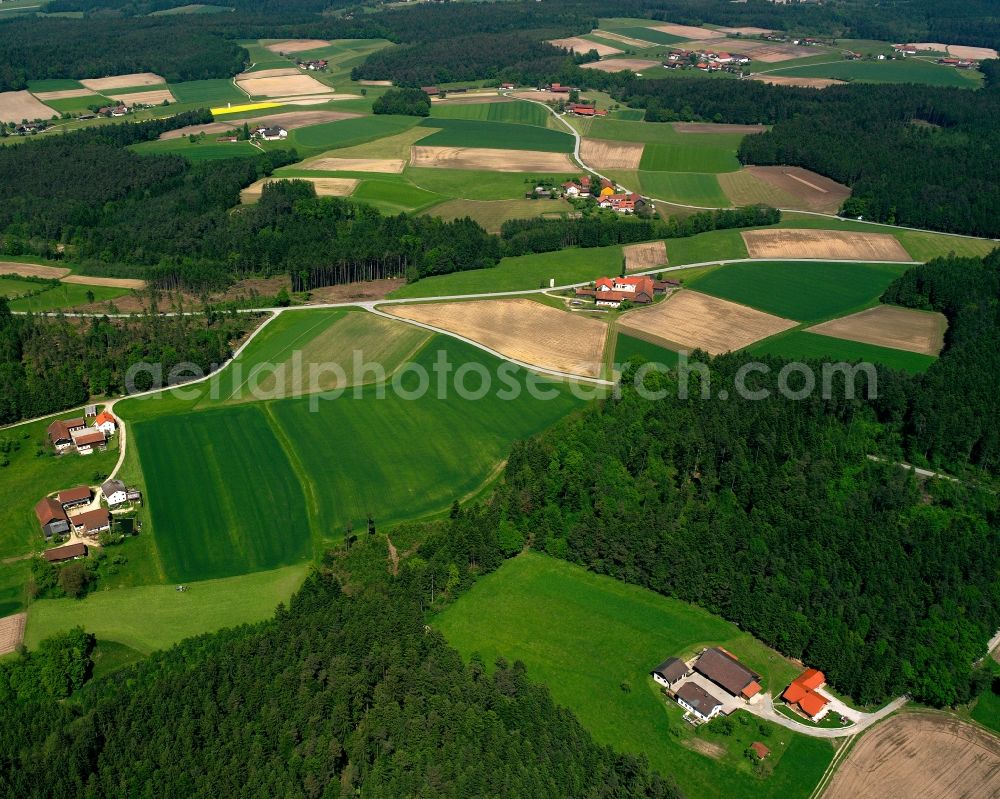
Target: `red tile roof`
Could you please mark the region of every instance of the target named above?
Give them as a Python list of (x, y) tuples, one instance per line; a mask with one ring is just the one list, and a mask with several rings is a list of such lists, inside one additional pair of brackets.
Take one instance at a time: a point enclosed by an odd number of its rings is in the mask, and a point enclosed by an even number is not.
[(95, 419), (95, 426), (108, 422), (117, 425), (117, 421), (113, 415), (106, 411), (102, 411)]
[(802, 685), (807, 690), (814, 690), (820, 687), (826, 682), (824, 674), (820, 671), (811, 668), (802, 673), (795, 681)]
[(755, 681), (749, 684), (743, 689), (741, 693), (745, 698), (749, 699), (758, 694), (761, 690), (760, 684)]
[(782, 696), (787, 701), (792, 704), (798, 703), (807, 692), (805, 688), (799, 683), (797, 681), (793, 681), (784, 692)]
[(753, 742), (751, 745), (751, 749), (756, 753), (759, 758), (763, 760), (770, 754), (770, 750), (765, 745), (760, 742)]
[(58, 493), (58, 500), (60, 504), (64, 504), (78, 502), (85, 500), (89, 500), (91, 496), (91, 489), (87, 486), (81, 485)]
[(46, 497), (39, 501), (35, 507), (35, 513), (39, 523), (43, 526), (54, 520), (65, 520), (67, 516), (61, 505), (54, 499), (50, 497)]
[(84, 512), (72, 518), (72, 522), (75, 527), (82, 527), (87, 531), (97, 531), (110, 525), (110, 515), (107, 509), (103, 508), (99, 508), (94, 510)]
[(100, 444), (106, 441), (104, 432), (99, 430), (93, 430), (79, 433), (72, 439), (77, 446), (91, 446), (95, 444)]
[(81, 543), (74, 543), (68, 545), (46, 550), (42, 553), (45, 560), (49, 562), (57, 562), (71, 559), (87, 555), (87, 546)]
[(829, 701), (814, 691), (807, 691), (803, 697), (798, 702), (799, 706), (808, 716), (813, 717), (817, 716)]

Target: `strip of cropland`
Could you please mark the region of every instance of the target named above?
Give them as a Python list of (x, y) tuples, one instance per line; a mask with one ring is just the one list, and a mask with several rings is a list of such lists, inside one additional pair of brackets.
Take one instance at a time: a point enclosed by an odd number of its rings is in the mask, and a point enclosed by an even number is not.
[[(668, 656), (690, 657), (706, 646), (722, 645), (762, 676), (764, 690), (779, 690), (798, 674), (796, 666), (729, 623), (697, 607), (604, 577), (547, 556), (526, 552), (482, 579), (433, 622), (466, 658), (474, 654), (485, 664), (493, 664), (498, 657), (525, 662), (529, 677), (547, 683), (556, 701), (570, 708), (598, 741), (626, 751), (646, 754), (653, 767), (675, 778), (686, 795), (794, 799), (808, 797), (835, 752), (828, 741), (803, 737), (768, 723), (763, 737), (757, 719), (737, 720), (731, 736), (711, 734), (711, 726), (697, 732), (682, 721), (683, 709), (663, 697), (648, 673)], [(763, 738), (771, 750), (773, 772), (763, 779), (753, 774), (744, 752), (751, 742)]]

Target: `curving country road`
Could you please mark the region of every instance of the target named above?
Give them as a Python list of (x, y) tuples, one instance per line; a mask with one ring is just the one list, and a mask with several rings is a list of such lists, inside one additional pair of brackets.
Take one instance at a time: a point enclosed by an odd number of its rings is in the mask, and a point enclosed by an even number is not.
[(818, 738), (830, 739), (854, 736), (903, 707), (908, 701), (908, 697), (902, 696), (890, 702), (878, 710), (871, 713), (865, 713), (851, 709), (838, 700), (834, 700), (836, 710), (846, 717), (852, 716), (854, 723), (839, 728), (820, 728), (797, 722), (775, 710), (772, 695), (764, 694), (758, 702), (743, 706), (751, 714), (801, 734)]

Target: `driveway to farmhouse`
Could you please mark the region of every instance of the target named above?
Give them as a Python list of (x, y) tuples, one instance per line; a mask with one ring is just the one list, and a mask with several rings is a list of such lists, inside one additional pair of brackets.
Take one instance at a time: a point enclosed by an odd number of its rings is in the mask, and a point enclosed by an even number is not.
[(819, 691), (823, 696), (830, 699), (832, 710), (855, 722), (851, 725), (835, 728), (823, 728), (810, 726), (793, 720), (775, 710), (772, 696), (768, 693), (762, 695), (758, 702), (742, 706), (750, 713), (798, 733), (814, 737), (830, 739), (857, 735), (872, 725), (903, 707), (908, 702), (908, 696), (899, 697), (873, 713), (865, 713), (849, 708), (841, 701), (832, 697), (827, 692)]

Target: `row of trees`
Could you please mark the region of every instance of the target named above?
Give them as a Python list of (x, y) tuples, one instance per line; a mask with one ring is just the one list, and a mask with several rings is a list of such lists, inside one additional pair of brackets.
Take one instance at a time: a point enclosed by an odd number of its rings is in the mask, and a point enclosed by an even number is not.
[(431, 104), (430, 97), (419, 88), (403, 88), (401, 89), (389, 89), (373, 103), (372, 109), (374, 114), (407, 115), (425, 117), (430, 115)]
[[(207, 371), (227, 359), (234, 343), (243, 337), (258, 321), (250, 314), (163, 317), (155, 313), (124, 319), (92, 318), (85, 321), (11, 314), (5, 298), (0, 297), (0, 425), (80, 405), (91, 396), (120, 394), (126, 390), (125, 377), (132, 364), (145, 362), (163, 365), (164, 374), (179, 363), (194, 363)], [(137, 388), (149, 387), (141, 381)]]

